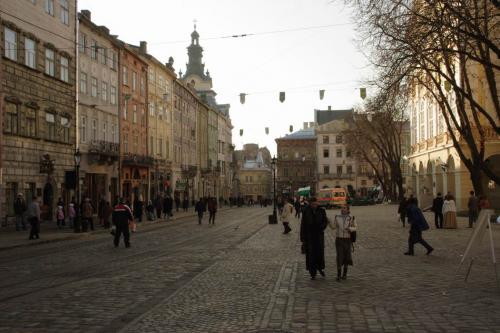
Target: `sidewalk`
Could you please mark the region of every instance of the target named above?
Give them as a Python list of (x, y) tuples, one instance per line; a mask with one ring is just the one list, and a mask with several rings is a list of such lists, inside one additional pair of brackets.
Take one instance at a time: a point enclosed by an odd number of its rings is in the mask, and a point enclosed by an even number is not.
[[(21, 247), (64, 241), (68, 240), (81, 239), (110, 232), (98, 224), (97, 219), (95, 217), (94, 222), (95, 231), (76, 233), (66, 225), (63, 229), (58, 229), (55, 221), (51, 222), (42, 222), (40, 228), (40, 239), (29, 240), (29, 224), (26, 231), (15, 231), (15, 226), (11, 225), (7, 227), (0, 228), (0, 251)], [(168, 221), (173, 221), (189, 217), (194, 217), (196, 214), (191, 207), (187, 212), (181, 211), (172, 213), (175, 215)], [(139, 229), (145, 226), (158, 224), (167, 221), (164, 219), (157, 219), (153, 221), (148, 221), (143, 219), (143, 221), (139, 225)], [(230, 209), (223, 206), (220, 210)]]

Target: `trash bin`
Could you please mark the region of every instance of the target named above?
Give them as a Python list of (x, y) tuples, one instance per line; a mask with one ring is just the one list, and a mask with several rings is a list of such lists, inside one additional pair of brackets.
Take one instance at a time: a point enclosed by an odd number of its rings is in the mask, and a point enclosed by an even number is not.
[(277, 222), (275, 217), (272, 213), (271, 215), (268, 215), (268, 220), (269, 224), (277, 224)]

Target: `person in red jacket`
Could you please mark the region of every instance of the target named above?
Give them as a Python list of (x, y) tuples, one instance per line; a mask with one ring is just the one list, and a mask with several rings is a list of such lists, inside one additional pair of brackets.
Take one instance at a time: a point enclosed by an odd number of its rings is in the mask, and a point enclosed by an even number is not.
[(119, 198), (119, 204), (115, 206), (112, 215), (112, 221), (116, 228), (114, 239), (114, 246), (118, 248), (119, 244), (121, 235), (123, 232), (125, 247), (130, 248), (130, 237), (129, 222), (133, 221), (133, 216), (130, 207), (125, 204), (123, 198)]

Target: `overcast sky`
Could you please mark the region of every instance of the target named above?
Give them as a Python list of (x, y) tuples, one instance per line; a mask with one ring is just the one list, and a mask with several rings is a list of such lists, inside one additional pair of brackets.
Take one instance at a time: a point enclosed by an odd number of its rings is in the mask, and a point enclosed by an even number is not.
[[(369, 74), (368, 62), (357, 48), (351, 12), (338, 0), (168, 0), (78, 0), (79, 10), (87, 9), (92, 11), (92, 20), (99, 25), (105, 25), (121, 39), (129, 43), (138, 44), (140, 40), (148, 41), (148, 52), (163, 62), (167, 62), (169, 56), (173, 56), (176, 73), (181, 69), (184, 73), (188, 58), (186, 48), (190, 43), (190, 37), (195, 19), (204, 53), (203, 60), (212, 77), (218, 103), (231, 103), (230, 113), (233, 125), (233, 143), (239, 148), (245, 143), (257, 143), (261, 146), (267, 146), (273, 155), (276, 151), (275, 138), (288, 134), (290, 124), (296, 130), (302, 128), (304, 121), (314, 121), (314, 109), (326, 109), (329, 105), (334, 109), (350, 108), (361, 102), (358, 89)], [(257, 34), (252, 36), (237, 38), (215, 38), (241, 34)], [(279, 91), (286, 91), (286, 101), (280, 104)], [(240, 104), (239, 93), (247, 93), (245, 105)], [(319, 89), (325, 89), (324, 100), (319, 99)], [(265, 135), (265, 127), (269, 127), (270, 135)], [(243, 136), (239, 135), (240, 129), (244, 130)], [(278, 33), (284, 30), (295, 30)]]

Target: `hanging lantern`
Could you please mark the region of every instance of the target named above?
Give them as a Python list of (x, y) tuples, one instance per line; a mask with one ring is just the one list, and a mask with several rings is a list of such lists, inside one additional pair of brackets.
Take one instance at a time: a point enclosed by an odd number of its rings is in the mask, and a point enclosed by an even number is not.
[(366, 88), (360, 88), (360, 97), (363, 99), (367, 98), (366, 97)]
[(325, 90), (319, 90), (319, 94), (320, 100), (323, 100), (324, 96)]
[(266, 126), (265, 131), (266, 135), (270, 134), (269, 133), (269, 128), (267, 127)]
[(293, 125), (290, 125), (289, 128), (290, 133), (293, 132)]
[(245, 104), (245, 100), (246, 94), (244, 93), (240, 93), (240, 102), (241, 104)]
[(280, 92), (279, 95), (279, 99), (281, 103), (282, 101), (282, 104), (285, 100), (285, 92)]
[(243, 129), (240, 129), (240, 136), (243, 136)]

